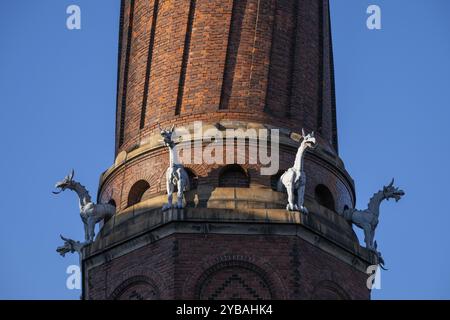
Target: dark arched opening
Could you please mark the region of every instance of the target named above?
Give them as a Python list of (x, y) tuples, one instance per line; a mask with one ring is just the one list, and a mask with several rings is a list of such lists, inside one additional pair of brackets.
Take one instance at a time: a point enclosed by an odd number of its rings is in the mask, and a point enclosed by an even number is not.
[(189, 177), (189, 188), (190, 190), (197, 189), (198, 185), (198, 177), (193, 170), (189, 168), (185, 168), (186, 171)]
[(111, 206), (117, 207), (116, 203), (114, 199), (110, 199), (108, 202), (108, 204), (113, 205)]
[(142, 201), (142, 198), (144, 194), (150, 187), (149, 183), (145, 180), (141, 180), (137, 182), (131, 187), (128, 197), (127, 207), (132, 206)]
[(249, 187), (250, 181), (249, 177), (245, 170), (241, 166), (233, 164), (234, 165), (228, 165), (223, 168), (219, 176), (219, 187), (228, 187), (247, 188)]
[(333, 211), (335, 211), (335, 204), (333, 196), (330, 190), (324, 185), (320, 184), (315, 189), (315, 199), (318, 204), (327, 208)]

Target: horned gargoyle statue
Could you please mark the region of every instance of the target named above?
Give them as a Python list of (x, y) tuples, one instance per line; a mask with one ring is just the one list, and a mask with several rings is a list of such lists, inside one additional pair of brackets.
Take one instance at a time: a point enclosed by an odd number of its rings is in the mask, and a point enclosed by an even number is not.
[(307, 214), (308, 210), (304, 205), (304, 197), (306, 182), (306, 176), (304, 170), (304, 164), (303, 160), (305, 151), (309, 148), (316, 148), (316, 140), (313, 133), (306, 135), (302, 128), (302, 137), (303, 139), (297, 152), (295, 159), (294, 166), (288, 169), (279, 179), (277, 189), (281, 192), (286, 189), (288, 196), (288, 203), (286, 209), (289, 211), (299, 211)]
[(367, 248), (377, 253), (381, 257), (374, 243), (374, 239), (375, 231), (379, 221), (379, 209), (380, 205), (383, 200), (388, 200), (392, 198), (398, 201), (405, 195), (405, 192), (394, 186), (394, 178), (388, 186), (384, 186), (383, 189), (375, 193), (370, 200), (366, 210), (346, 209), (342, 214), (344, 218), (363, 230), (365, 239), (364, 240)]
[[(162, 210), (165, 211), (172, 208), (176, 208), (181, 209), (185, 207), (183, 202), (184, 196), (184, 192), (189, 190), (189, 177), (187, 173), (182, 164), (178, 163), (177, 151), (175, 142), (173, 140), (173, 136), (175, 127), (173, 125), (170, 130), (163, 130), (159, 125), (160, 133), (163, 138), (163, 142), (165, 146), (169, 148), (169, 166), (166, 171), (166, 187), (168, 198), (168, 202), (164, 204)], [(172, 202), (173, 194), (176, 188), (177, 190), (177, 204), (174, 205)]]
[(85, 241), (89, 243), (94, 241), (95, 233), (95, 225), (100, 222), (111, 217), (115, 214), (116, 209), (113, 205), (107, 204), (94, 204), (86, 188), (74, 180), (74, 170), (72, 170), (70, 174), (61, 181), (57, 183), (55, 187), (60, 190), (52, 193), (59, 194), (67, 189), (71, 190), (77, 193), (79, 200), (80, 216), (84, 225), (85, 237)]
[(81, 242), (66, 238), (61, 235), (60, 236), (63, 241), (64, 241), (64, 245), (57, 248), (56, 250), (60, 255), (64, 257), (66, 253), (72, 253), (77, 252), (81, 257), (82, 252), (82, 248), (88, 244), (86, 242), (82, 243)]

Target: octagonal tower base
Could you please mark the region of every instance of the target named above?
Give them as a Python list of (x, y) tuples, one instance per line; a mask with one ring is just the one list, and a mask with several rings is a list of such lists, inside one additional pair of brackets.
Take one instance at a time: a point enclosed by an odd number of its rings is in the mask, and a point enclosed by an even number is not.
[(292, 299), (370, 299), (370, 292), (366, 286), (368, 266), (374, 263), (372, 252), (360, 247), (351, 226), (341, 217), (325, 208), (307, 200), (310, 213), (305, 215), (280, 209), (245, 209), (197, 208), (175, 209), (164, 212), (145, 202), (118, 215), (105, 224), (96, 242), (85, 250), (84, 271), (84, 298), (89, 299)]

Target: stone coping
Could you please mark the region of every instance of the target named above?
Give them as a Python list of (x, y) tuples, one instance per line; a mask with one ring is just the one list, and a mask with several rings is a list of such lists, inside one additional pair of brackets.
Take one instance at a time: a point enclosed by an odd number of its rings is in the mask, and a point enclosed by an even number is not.
[(94, 243), (84, 249), (85, 260), (98, 261), (90, 263), (98, 264), (105, 259), (104, 253), (108, 252), (108, 259), (125, 254), (145, 245), (178, 233), (266, 235), (275, 235), (298, 236), (319, 247), (348, 263), (359, 266), (362, 271), (376, 261), (372, 252), (360, 246), (356, 236), (351, 227), (345, 219), (333, 212), (309, 201), (305, 202), (310, 211), (308, 215), (301, 214), (297, 212), (289, 212), (284, 209), (257, 209), (251, 208), (235, 209), (213, 208), (196, 208), (174, 209), (162, 212), (160, 208), (152, 208), (144, 203), (133, 207), (115, 216), (104, 225)]

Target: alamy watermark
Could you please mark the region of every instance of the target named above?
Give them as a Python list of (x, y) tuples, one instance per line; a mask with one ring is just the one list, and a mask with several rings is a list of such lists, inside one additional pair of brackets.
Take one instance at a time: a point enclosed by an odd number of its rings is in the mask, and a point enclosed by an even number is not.
[(67, 29), (72, 30), (80, 30), (81, 28), (81, 8), (77, 5), (71, 5), (67, 7), (66, 12), (69, 16), (67, 18), (66, 23)]
[(79, 266), (77, 265), (71, 265), (67, 267), (66, 272), (69, 276), (67, 277), (66, 284), (66, 288), (69, 290), (81, 290), (81, 271)]
[(381, 8), (377, 5), (370, 5), (367, 9), (367, 14), (371, 15), (367, 18), (366, 25), (369, 30), (381, 30), (382, 27), (381, 22)]
[(177, 152), (172, 160), (174, 164), (239, 164), (260, 164), (260, 175), (275, 175), (279, 170), (279, 130), (261, 128), (257, 129), (249, 128), (243, 129), (241, 128), (221, 130), (215, 127), (208, 127), (205, 131), (201, 121), (197, 121), (193, 123), (193, 132), (185, 127), (177, 127), (174, 131), (172, 137), (173, 141), (178, 142), (177, 148)]
[[(369, 30), (381, 30), (382, 27), (381, 22), (381, 10), (380, 6), (372, 4), (367, 7), (366, 13), (370, 16), (368, 16), (366, 21), (366, 25)], [(72, 30), (81, 30), (81, 8), (77, 5), (72, 5), (67, 6), (66, 12), (69, 16), (67, 17), (66, 24), (67, 29)]]
[(377, 289), (381, 289), (381, 269), (379, 265), (371, 265), (367, 268), (366, 272), (369, 276), (366, 282), (366, 285), (369, 290)]

